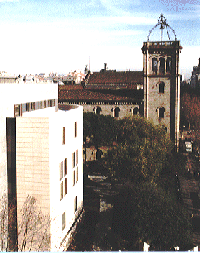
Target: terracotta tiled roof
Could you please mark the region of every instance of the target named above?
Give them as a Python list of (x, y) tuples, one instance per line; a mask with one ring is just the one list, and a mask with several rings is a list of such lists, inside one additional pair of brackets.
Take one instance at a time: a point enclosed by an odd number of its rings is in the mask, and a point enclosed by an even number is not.
[(82, 85), (69, 85), (59, 86), (59, 102), (73, 102), (77, 103), (82, 102), (116, 102), (135, 102), (142, 99), (141, 94), (138, 97), (137, 90), (137, 84), (143, 84), (143, 71), (125, 71), (121, 72), (109, 71), (102, 72), (95, 72), (89, 76), (88, 81), (84, 89)]
[(131, 101), (135, 101), (135, 99), (130, 97), (118, 96), (111, 94), (106, 94), (85, 89), (78, 89), (74, 90), (60, 90), (59, 93), (59, 102), (67, 101), (70, 102), (79, 102), (104, 101), (122, 101), (126, 102)]
[(59, 86), (59, 90), (82, 90), (83, 88), (83, 86), (79, 84), (72, 84), (74, 85), (70, 84), (66, 84), (68, 85), (61, 85)]
[(110, 88), (118, 86), (122, 88), (130, 88), (135, 89), (138, 87), (135, 85), (139, 84), (143, 84), (143, 71), (103, 71), (101, 72), (95, 72), (89, 76), (86, 87), (93, 88), (97, 87), (100, 88), (104, 88), (108, 87)]

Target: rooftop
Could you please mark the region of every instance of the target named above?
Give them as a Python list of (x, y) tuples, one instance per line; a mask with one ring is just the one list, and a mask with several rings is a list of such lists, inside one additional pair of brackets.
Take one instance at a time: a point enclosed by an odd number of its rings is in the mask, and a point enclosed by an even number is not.
[(98, 87), (99, 88), (115, 88), (117, 85), (121, 88), (125, 87), (123, 88), (137, 89), (137, 84), (143, 84), (143, 71), (105, 71), (107, 70), (99, 72), (95, 72), (89, 76), (86, 87), (94, 88)]

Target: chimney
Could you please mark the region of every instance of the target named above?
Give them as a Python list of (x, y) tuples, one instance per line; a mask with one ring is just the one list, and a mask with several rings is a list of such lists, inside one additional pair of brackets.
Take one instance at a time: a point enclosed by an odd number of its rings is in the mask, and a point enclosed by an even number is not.
[(104, 71), (106, 71), (107, 67), (107, 63), (104, 63)]

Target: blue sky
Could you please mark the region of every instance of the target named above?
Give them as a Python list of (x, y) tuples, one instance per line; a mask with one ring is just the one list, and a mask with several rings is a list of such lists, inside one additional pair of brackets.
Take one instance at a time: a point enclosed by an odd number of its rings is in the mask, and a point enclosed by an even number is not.
[[(48, 0), (44, 1), (34, 0), (0, 0), (0, 22), (1, 36), (0, 43), (1, 47), (0, 70), (4, 70), (10, 73), (23, 74), (47, 73), (51, 72), (66, 73), (75, 70), (84, 70), (86, 64), (89, 64), (89, 58), (91, 71), (97, 71), (103, 68), (104, 63), (107, 63), (109, 69), (126, 70), (142, 70), (143, 58), (141, 50), (144, 41), (146, 41), (150, 30), (156, 25), (159, 17), (162, 12), (165, 17), (167, 22), (175, 31), (178, 40), (180, 40), (183, 48), (180, 58), (180, 67), (181, 73), (188, 77), (190, 77), (193, 66), (198, 65), (198, 60), (200, 56), (200, 0), (67, 0)], [(160, 40), (160, 30), (156, 29), (150, 36), (150, 40)], [(170, 35), (173, 40), (173, 32)]]

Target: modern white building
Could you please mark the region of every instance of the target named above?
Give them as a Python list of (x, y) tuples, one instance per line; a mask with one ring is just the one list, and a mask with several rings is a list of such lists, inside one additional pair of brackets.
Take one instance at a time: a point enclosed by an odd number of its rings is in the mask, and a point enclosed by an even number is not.
[[(49, 245), (39, 251), (60, 251), (65, 248), (72, 230), (76, 221), (81, 214), (83, 205), (83, 159), (82, 154), (83, 132), (83, 110), (81, 106), (69, 106), (62, 110), (58, 110), (58, 88), (57, 84), (49, 83), (20, 83), (6, 83), (0, 85), (0, 180), (1, 194), (5, 193), (8, 197), (8, 202), (16, 199), (16, 223), (19, 225), (22, 218), (20, 213), (27, 196), (35, 197), (38, 206), (43, 214), (49, 217), (51, 222), (45, 233), (50, 235)], [(8, 238), (12, 237), (10, 240), (18, 239), (17, 248), (22, 244), (23, 236), (13, 237), (13, 231), (8, 230)], [(32, 250), (38, 251), (36, 242)], [(8, 221), (13, 218), (8, 211)], [(20, 230), (17, 226), (16, 233)], [(11, 247), (11, 243), (7, 248)]]

